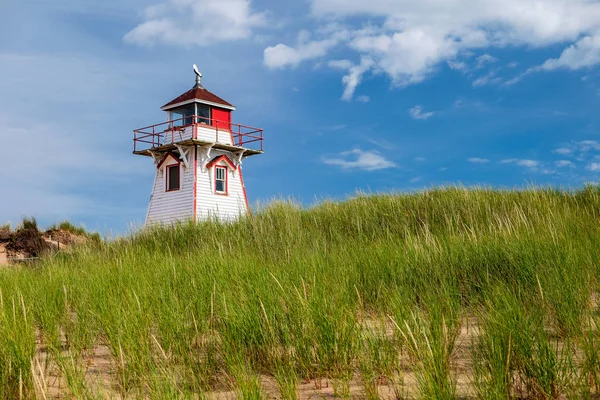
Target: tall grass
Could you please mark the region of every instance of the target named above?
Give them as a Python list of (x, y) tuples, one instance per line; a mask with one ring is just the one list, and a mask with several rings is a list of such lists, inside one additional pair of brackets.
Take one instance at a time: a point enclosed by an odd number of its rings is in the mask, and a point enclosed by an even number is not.
[[(456, 339), (465, 316), (477, 318), (480, 335), (474, 338), (472, 381), (480, 398), (581, 396), (596, 393), (600, 373), (594, 295), (600, 276), (600, 188), (589, 187), (575, 192), (541, 189), (514, 191), (454, 188), (430, 190), (412, 195), (359, 196), (342, 203), (324, 203), (307, 210), (288, 202), (280, 202), (234, 224), (203, 223), (151, 228), (109, 243), (91, 244), (41, 262), (37, 267), (0, 271), (0, 398), (39, 397), (31, 371), (36, 338), (55, 346), (49, 355), (68, 381), (73, 396), (94, 396), (107, 390), (125, 397), (194, 397), (217, 391), (233, 391), (245, 398), (261, 398), (271, 395), (297, 399), (299, 382), (312, 382), (315, 388), (332, 386), (338, 397), (350, 397), (355, 384), (371, 399), (381, 395), (382, 386), (389, 385), (402, 395), (402, 377), (408, 369), (416, 374), (418, 387), (406, 390), (422, 398), (453, 398), (459, 396), (454, 366)], [(88, 380), (77, 364), (101, 344), (110, 348), (110, 386), (102, 388)], [(274, 377), (277, 389), (263, 386), (263, 377)]]

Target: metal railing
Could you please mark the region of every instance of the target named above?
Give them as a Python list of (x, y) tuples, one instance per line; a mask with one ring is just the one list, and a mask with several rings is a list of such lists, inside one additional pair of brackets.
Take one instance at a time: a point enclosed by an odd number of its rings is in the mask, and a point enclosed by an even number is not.
[(238, 147), (243, 147), (263, 151), (263, 130), (258, 128), (197, 116), (189, 116), (145, 127), (134, 130), (134, 152), (153, 149), (169, 143), (176, 143), (183, 132), (189, 127), (191, 127), (191, 139), (198, 139), (198, 128), (210, 130), (214, 130), (215, 134), (214, 143), (223, 143), (223, 141), (219, 141), (219, 133), (223, 139), (223, 134), (230, 135), (232, 145)]

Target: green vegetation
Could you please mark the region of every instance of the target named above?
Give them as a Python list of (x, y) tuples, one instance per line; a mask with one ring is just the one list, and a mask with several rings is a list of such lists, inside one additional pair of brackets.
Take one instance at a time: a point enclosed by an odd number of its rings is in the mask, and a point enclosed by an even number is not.
[[(398, 196), (359, 196), (344, 203), (325, 203), (308, 210), (287, 202), (275, 203), (253, 216), (231, 224), (208, 223), (151, 229), (109, 243), (89, 244), (45, 260), (35, 267), (0, 271), (0, 398), (44, 397), (44, 384), (36, 356), (43, 345), (65, 380), (64, 396), (101, 397), (102, 390), (130, 398), (184, 398), (231, 390), (241, 398), (258, 399), (273, 395), (264, 379), (277, 383), (277, 397), (299, 399), (301, 381), (318, 388), (330, 385), (338, 398), (352, 397), (357, 385), (367, 398), (377, 398), (384, 393), (428, 399), (449, 399), (464, 395), (486, 399), (527, 398), (589, 398), (597, 395), (600, 382), (600, 344), (598, 292), (600, 280), (600, 187), (588, 187), (576, 192), (541, 189), (518, 191), (452, 188)], [(86, 379), (87, 360), (99, 345), (109, 348), (111, 385), (102, 388)]]
[(95, 232), (89, 232), (83, 225), (78, 227), (74, 225), (68, 221), (64, 221), (58, 224), (55, 224), (49, 227), (46, 232), (51, 232), (58, 231), (67, 232), (77, 236), (84, 237), (89, 239), (95, 242), (101, 242), (101, 237), (99, 233)]

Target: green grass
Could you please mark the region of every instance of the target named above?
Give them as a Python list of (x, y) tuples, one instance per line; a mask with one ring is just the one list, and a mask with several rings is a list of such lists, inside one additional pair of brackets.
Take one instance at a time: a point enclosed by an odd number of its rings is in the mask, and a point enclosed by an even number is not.
[[(342, 203), (326, 202), (308, 210), (289, 202), (278, 202), (234, 224), (202, 223), (150, 229), (113, 242), (89, 244), (26, 268), (0, 271), (0, 398), (39, 397), (32, 372), (36, 335), (55, 351), (49, 353), (65, 377), (71, 394), (76, 397), (99, 397), (98, 389), (85, 381), (84, 357), (97, 344), (107, 345), (111, 351), (114, 383), (123, 397), (184, 398), (230, 389), (243, 398), (265, 398), (261, 377), (272, 377), (283, 398), (297, 398), (299, 381), (313, 382), (316, 387), (330, 382), (338, 397), (349, 397), (351, 382), (359, 382), (368, 398), (377, 398), (381, 384), (402, 395), (410, 391), (420, 398), (447, 399), (458, 397), (455, 352), (462, 321), (469, 317), (479, 323), (479, 335), (473, 336), (471, 378), (474, 393), (481, 398), (523, 398), (588, 397), (597, 393), (600, 382), (600, 337), (597, 330), (598, 305), (592, 300), (598, 291), (600, 274), (600, 187), (587, 187), (576, 192), (542, 189), (515, 191), (454, 188), (430, 190), (410, 195), (359, 196)], [(413, 388), (403, 387), (402, 378), (412, 372), (418, 384)]]
[(58, 231), (68, 232), (78, 236), (85, 237), (95, 242), (101, 242), (102, 239), (99, 233), (95, 232), (89, 232), (83, 225), (78, 227), (74, 225), (68, 221), (64, 221), (57, 224), (52, 225), (46, 229), (47, 232)]

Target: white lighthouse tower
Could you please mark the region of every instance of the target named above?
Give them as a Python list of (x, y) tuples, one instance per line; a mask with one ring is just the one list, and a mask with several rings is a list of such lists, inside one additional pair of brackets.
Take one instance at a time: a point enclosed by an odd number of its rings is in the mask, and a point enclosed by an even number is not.
[(201, 84), (202, 76), (194, 64), (196, 82), (194, 87), (160, 108), (167, 113), (167, 121), (134, 131), (134, 154), (153, 157), (156, 173), (145, 224), (170, 224), (178, 221), (216, 219), (223, 221), (231, 221), (249, 212), (241, 165), (244, 158), (263, 153), (263, 130), (232, 123), (231, 114), (235, 107), (206, 89)]

